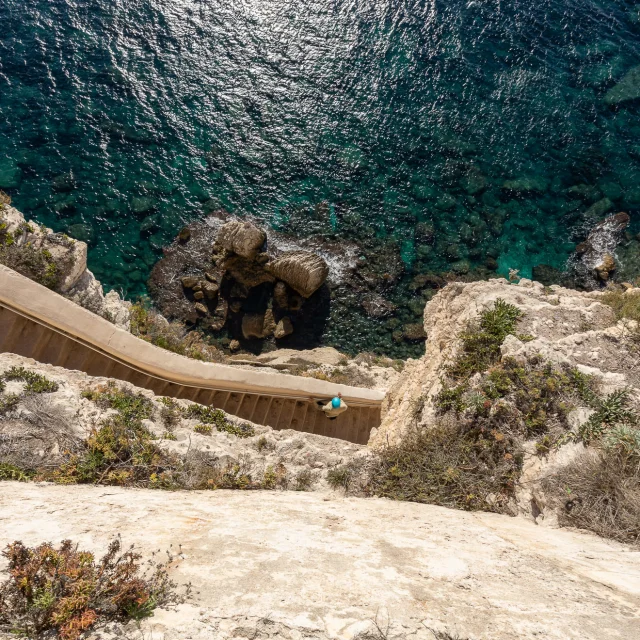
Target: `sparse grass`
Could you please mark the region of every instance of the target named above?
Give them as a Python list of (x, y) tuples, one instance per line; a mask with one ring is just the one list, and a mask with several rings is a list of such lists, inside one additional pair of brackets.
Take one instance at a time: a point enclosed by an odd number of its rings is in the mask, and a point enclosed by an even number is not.
[(175, 592), (175, 585), (169, 578), (165, 564), (150, 562), (144, 569), (141, 564), (141, 556), (133, 551), (133, 547), (123, 552), (120, 540), (116, 539), (110, 545), (106, 554), (98, 562), (90, 552), (81, 551), (67, 539), (57, 548), (48, 542), (31, 548), (17, 541), (7, 546), (3, 553), (8, 562), (8, 577), (0, 586), (0, 629), (30, 638), (57, 637), (63, 640), (76, 640), (97, 624), (115, 620), (123, 622), (140, 619), (152, 614), (154, 609), (182, 601)]
[(630, 337), (635, 343), (640, 343), (640, 294), (637, 290), (632, 292), (612, 291), (605, 294), (599, 299), (604, 303), (608, 305), (614, 310), (617, 321), (621, 320), (625, 322)]
[(201, 361), (208, 362), (225, 362), (226, 358), (224, 354), (206, 341), (204, 335), (197, 330), (186, 331), (185, 326), (179, 322), (169, 323), (155, 311), (145, 306), (141, 301), (131, 306), (130, 325), (132, 334), (159, 347), (177, 354)]
[[(560, 507), (559, 520), (561, 524), (589, 530), (599, 535), (624, 542), (640, 544), (640, 457), (636, 455), (628, 455), (614, 447), (601, 450), (589, 450), (569, 464), (544, 480), (543, 486), (548, 495), (554, 496), (556, 505)], [(638, 438), (636, 433), (633, 438)]]
[(461, 337), (462, 343), (460, 353), (446, 371), (447, 375), (455, 380), (462, 380), (467, 379), (475, 373), (484, 371), (500, 359), (500, 348), (507, 335), (515, 334), (518, 320), (522, 317), (522, 313), (517, 307), (497, 298), (493, 307), (483, 312), (476, 323), (471, 323)]

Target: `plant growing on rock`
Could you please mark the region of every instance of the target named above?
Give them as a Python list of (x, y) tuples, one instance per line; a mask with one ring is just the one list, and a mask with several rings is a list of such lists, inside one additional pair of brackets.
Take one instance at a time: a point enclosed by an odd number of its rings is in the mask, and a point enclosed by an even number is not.
[(518, 320), (522, 317), (522, 313), (517, 307), (497, 298), (493, 307), (483, 312), (478, 321), (470, 324), (461, 336), (461, 350), (455, 360), (447, 369), (447, 375), (455, 380), (462, 380), (468, 378), (475, 373), (484, 371), (500, 359), (500, 348), (506, 336), (515, 333)]
[(193, 404), (182, 412), (188, 418), (194, 418), (198, 420), (204, 425), (209, 425), (214, 426), (220, 432), (225, 432), (240, 438), (247, 438), (255, 435), (255, 430), (249, 423), (238, 425), (228, 420), (223, 411), (201, 405)]
[(107, 553), (97, 562), (93, 554), (80, 550), (69, 540), (64, 540), (58, 548), (48, 542), (31, 548), (17, 541), (7, 546), (3, 553), (8, 562), (9, 577), (0, 585), (0, 629), (31, 637), (44, 637), (51, 632), (64, 640), (75, 640), (98, 623), (114, 620), (124, 621), (142, 618), (152, 614), (154, 609), (181, 601), (175, 590), (176, 586), (169, 578), (165, 564), (150, 562), (144, 570), (140, 562), (141, 556), (133, 551), (133, 546), (124, 552), (119, 537), (109, 545)]

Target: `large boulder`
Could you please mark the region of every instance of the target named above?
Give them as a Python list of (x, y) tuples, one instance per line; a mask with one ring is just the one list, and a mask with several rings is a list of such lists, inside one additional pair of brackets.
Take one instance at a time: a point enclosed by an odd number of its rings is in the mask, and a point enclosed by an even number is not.
[(226, 250), (248, 259), (254, 259), (264, 244), (267, 237), (265, 232), (250, 222), (237, 220), (231, 220), (222, 226), (219, 231), (217, 237), (217, 242)]
[(329, 267), (323, 258), (311, 252), (305, 251), (293, 251), (284, 253), (267, 265), (268, 270), (277, 278), (285, 282), (302, 296), (308, 298), (324, 284), (329, 274)]

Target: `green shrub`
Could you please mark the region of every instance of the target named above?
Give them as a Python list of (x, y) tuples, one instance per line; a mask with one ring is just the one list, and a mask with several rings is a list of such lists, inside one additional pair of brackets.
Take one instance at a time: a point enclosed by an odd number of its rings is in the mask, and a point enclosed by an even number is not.
[(202, 435), (211, 435), (212, 431), (212, 426), (203, 424), (199, 424), (194, 426), (194, 431)]
[(522, 313), (517, 307), (497, 298), (493, 307), (483, 312), (477, 322), (471, 324), (463, 333), (461, 337), (461, 351), (455, 360), (447, 369), (447, 375), (455, 380), (462, 380), (467, 379), (475, 373), (484, 371), (500, 359), (500, 348), (506, 336), (515, 333), (518, 320), (522, 317)]
[(11, 394), (0, 398), (0, 416), (5, 414), (11, 411), (17, 407), (20, 401), (20, 396), (13, 394)]
[(26, 369), (22, 367), (18, 367), (14, 366), (9, 369), (1, 376), (4, 381), (15, 381), (26, 382), (25, 391), (28, 393), (49, 393), (56, 392), (59, 388), (57, 383), (49, 380), (44, 376), (38, 373)]
[[(628, 328), (628, 333), (632, 340), (636, 342), (640, 342), (640, 294), (636, 291), (631, 293), (627, 293), (622, 291), (613, 291), (603, 295), (600, 299), (604, 303), (610, 306), (614, 311), (618, 321), (624, 321)], [(627, 321), (632, 321), (637, 324), (633, 325)]]
[(613, 427), (619, 425), (634, 425), (638, 423), (640, 417), (630, 403), (629, 389), (622, 389), (614, 392), (602, 398), (596, 396), (591, 399), (591, 405), (595, 408), (595, 412), (578, 430), (578, 437), (587, 445), (599, 440)]
[(144, 419), (149, 419), (153, 413), (153, 402), (141, 394), (137, 394), (125, 389), (116, 388), (114, 384), (103, 389), (90, 390), (83, 393), (83, 397), (92, 401), (102, 408), (106, 409), (109, 408), (117, 411), (125, 422), (131, 422), (140, 421)]
[(23, 469), (8, 463), (0, 463), (0, 480), (9, 481), (27, 482), (35, 477), (36, 471)]
[(193, 404), (183, 411), (184, 415), (189, 418), (195, 418), (205, 425), (212, 425), (216, 427), (217, 431), (224, 432), (242, 438), (247, 438), (255, 435), (255, 431), (252, 425), (245, 423), (246, 424), (237, 425), (227, 420), (226, 415), (221, 410), (203, 406), (204, 405)]

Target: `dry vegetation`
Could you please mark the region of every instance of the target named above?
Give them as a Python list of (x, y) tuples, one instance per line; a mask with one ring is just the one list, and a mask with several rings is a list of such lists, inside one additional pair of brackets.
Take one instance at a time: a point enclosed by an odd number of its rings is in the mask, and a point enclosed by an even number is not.
[[(162, 446), (159, 439), (145, 426), (144, 421), (153, 417), (161, 419), (166, 429), (162, 440), (175, 440), (174, 429), (184, 419), (198, 421), (193, 427), (193, 432), (209, 437), (214, 431), (226, 433), (233, 438), (250, 438), (256, 435), (252, 424), (231, 422), (222, 411), (196, 404), (183, 407), (170, 398), (161, 398), (161, 409), (146, 397), (111, 384), (86, 391), (83, 396), (110, 414), (93, 427), (85, 440), (74, 436), (67, 417), (40, 399), (42, 394), (56, 390), (58, 386), (39, 374), (22, 369), (13, 368), (0, 377), (0, 393), (5, 379), (20, 379), (25, 383), (23, 395), (9, 396), (13, 400), (6, 412), (9, 416), (18, 405), (27, 407), (31, 426), (36, 427), (44, 448), (62, 449), (61, 453), (42, 456), (24, 443), (24, 439), (4, 436), (0, 440), (0, 479), (17, 481), (44, 480), (62, 484), (97, 484), (159, 489), (280, 489), (309, 490), (318, 481), (318, 473), (303, 470), (293, 475), (282, 463), (264, 468), (256, 465), (249, 455), (244, 455), (235, 463), (220, 464), (216, 456), (206, 451), (189, 448), (186, 454), (179, 455)], [(257, 450), (269, 447), (258, 439)]]
[(226, 362), (226, 357), (223, 352), (207, 342), (206, 337), (198, 330), (187, 331), (184, 325), (178, 322), (169, 323), (165, 318), (155, 311), (146, 307), (141, 301), (131, 306), (131, 333), (136, 336), (161, 348), (190, 358), (206, 362)]
[[(609, 537), (628, 542), (640, 542), (640, 417), (630, 393), (623, 389), (607, 395), (601, 394), (596, 380), (570, 367), (556, 367), (535, 358), (523, 365), (511, 359), (500, 360), (499, 347), (505, 336), (515, 332), (520, 311), (498, 300), (494, 307), (488, 310), (463, 333), (461, 353), (446, 371), (442, 392), (435, 398), (436, 422), (426, 426), (420, 423), (425, 400), (420, 400), (414, 408), (415, 426), (399, 445), (386, 447), (368, 458), (350, 462), (329, 471), (327, 479), (331, 486), (353, 493), (435, 504), (469, 510), (486, 510), (512, 514), (516, 486), (521, 473), (525, 443), (534, 440), (538, 455), (543, 456), (572, 440), (590, 446), (585, 456), (546, 480), (546, 487), (562, 510), (561, 521)], [(591, 409), (592, 416), (575, 431), (570, 428), (568, 414), (579, 405)]]
[(105, 555), (98, 562), (90, 552), (80, 551), (70, 540), (63, 541), (59, 547), (46, 543), (30, 548), (17, 541), (7, 546), (3, 553), (8, 562), (8, 577), (0, 586), (0, 630), (31, 638), (51, 637), (51, 633), (64, 640), (75, 640), (97, 624), (113, 620), (118, 621), (139, 620), (152, 614), (155, 609), (182, 601), (169, 578), (166, 564), (152, 561), (143, 566), (140, 555), (134, 552), (133, 547), (124, 551), (118, 537), (110, 545)]

